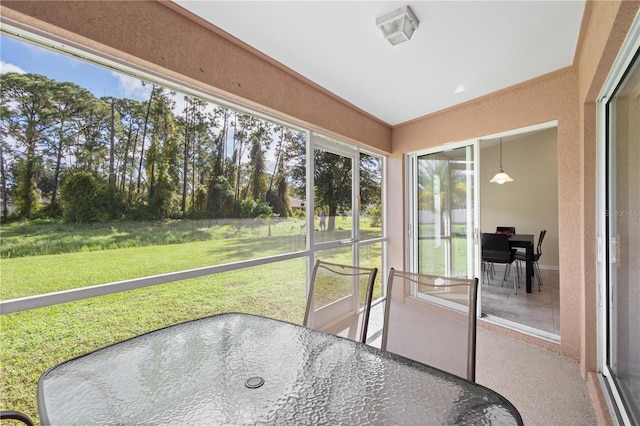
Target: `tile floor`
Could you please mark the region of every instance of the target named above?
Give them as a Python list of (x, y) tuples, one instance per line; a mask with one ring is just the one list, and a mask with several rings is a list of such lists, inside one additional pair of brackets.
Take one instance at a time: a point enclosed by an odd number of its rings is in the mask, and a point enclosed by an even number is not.
[[(541, 270), (543, 284), (538, 292), (537, 279), (532, 280), (532, 292), (527, 294), (523, 275), (519, 281), (520, 285), (517, 296), (514, 290), (512, 276), (506, 281), (503, 288), (500, 283), (502, 279), (504, 269), (496, 265), (495, 278), (491, 279), (491, 284), (487, 283), (485, 275), (481, 288), (481, 295), (482, 313), (488, 315), (521, 324), (538, 330), (560, 336), (559, 297), (559, 272), (555, 270)], [(516, 272), (512, 267), (512, 273)]]

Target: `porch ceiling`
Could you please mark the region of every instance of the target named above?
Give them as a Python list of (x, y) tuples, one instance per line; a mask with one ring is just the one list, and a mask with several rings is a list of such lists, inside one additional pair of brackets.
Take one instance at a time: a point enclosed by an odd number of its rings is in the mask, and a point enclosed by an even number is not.
[[(581, 0), (561, 1), (215, 1), (173, 0), (178, 4), (368, 113), (392, 126), (478, 97), (571, 65), (574, 57), (585, 2)], [(420, 23), (411, 41), (394, 46), (389, 45), (375, 24), (376, 18), (405, 5), (410, 6)], [(464, 91), (455, 93), (460, 86)]]

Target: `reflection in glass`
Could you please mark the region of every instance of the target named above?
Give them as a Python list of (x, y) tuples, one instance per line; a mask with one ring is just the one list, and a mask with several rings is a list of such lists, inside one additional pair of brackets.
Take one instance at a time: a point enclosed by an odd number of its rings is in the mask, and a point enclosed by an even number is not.
[(607, 220), (609, 224), (609, 239), (615, 242), (615, 253), (610, 253), (610, 258), (616, 258), (610, 267), (609, 290), (613, 295), (613, 301), (609, 308), (610, 337), (608, 363), (625, 406), (634, 424), (640, 422), (640, 329), (637, 325), (640, 314), (640, 225), (640, 193), (638, 189), (640, 178), (640, 129), (638, 117), (640, 117), (640, 60), (636, 54), (635, 63), (631, 65), (629, 74), (609, 103), (611, 135), (608, 144), (610, 163), (609, 186), (610, 190)]
[(473, 222), (473, 189), (472, 185), (473, 163), (473, 148), (469, 146), (449, 151), (425, 155), (418, 157), (418, 263), (420, 273), (459, 277), (468, 277), (473, 275), (473, 263), (468, 255), (474, 252), (468, 248), (472, 238)]
[(382, 200), (382, 171), (383, 163), (382, 158), (364, 153), (360, 153), (360, 158), (360, 216), (359, 220), (360, 230), (360, 240), (382, 237), (383, 233)]
[(315, 165), (314, 172), (315, 213), (314, 224), (316, 242), (321, 242), (352, 239), (353, 223), (353, 195), (352, 191), (353, 185), (353, 162), (351, 158), (320, 149), (314, 149), (314, 156)]

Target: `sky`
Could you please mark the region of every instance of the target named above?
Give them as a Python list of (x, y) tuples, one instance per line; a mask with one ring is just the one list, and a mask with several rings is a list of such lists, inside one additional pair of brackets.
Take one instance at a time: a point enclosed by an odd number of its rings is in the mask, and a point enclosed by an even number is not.
[(87, 89), (97, 97), (111, 96), (121, 98), (125, 97), (141, 101), (149, 99), (150, 86), (143, 87), (140, 81), (125, 75), (43, 48), (1, 34), (0, 39), (0, 73), (15, 72), (41, 74), (60, 82), (72, 82)]

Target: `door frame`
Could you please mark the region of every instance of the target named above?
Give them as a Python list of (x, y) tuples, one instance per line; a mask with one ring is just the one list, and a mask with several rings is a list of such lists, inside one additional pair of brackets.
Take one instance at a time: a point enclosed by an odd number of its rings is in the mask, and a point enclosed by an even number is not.
[(625, 425), (632, 425), (631, 419), (613, 378), (613, 373), (608, 364), (611, 353), (611, 337), (610, 308), (615, 303), (613, 291), (610, 286), (611, 275), (616, 266), (616, 244), (615, 237), (609, 238), (610, 224), (607, 215), (609, 204), (608, 194), (615, 193), (614, 183), (609, 180), (611, 161), (608, 155), (608, 141), (616, 129), (610, 129), (609, 120), (608, 103), (617, 90), (640, 49), (640, 12), (639, 12), (621, 48), (598, 97), (596, 108), (596, 234), (597, 254), (596, 272), (597, 320), (597, 352), (599, 377), (607, 403), (615, 421)]
[[(473, 224), (472, 239), (467, 238), (467, 260), (473, 262), (471, 270), (473, 276), (478, 277), (480, 272), (479, 231), (480, 216), (479, 205), (479, 139), (474, 138), (409, 153), (405, 155), (405, 164), (407, 164), (407, 170), (405, 175), (407, 192), (406, 211), (407, 234), (406, 257), (405, 270), (412, 272), (418, 272), (418, 229), (419, 223), (418, 216), (418, 187), (417, 183), (418, 173), (418, 157), (426, 155), (449, 151), (470, 146), (473, 151), (474, 165), (472, 176), (474, 182), (472, 194), (467, 191), (467, 196), (473, 197)], [(481, 306), (481, 295), (478, 291), (478, 306)]]
[[(407, 166), (405, 176), (405, 182), (408, 194), (406, 205), (406, 215), (405, 220), (408, 225), (407, 230), (406, 263), (405, 267), (408, 271), (417, 272), (417, 264), (418, 260), (417, 251), (418, 246), (417, 231), (417, 219), (415, 215), (417, 211), (417, 157), (421, 155), (430, 154), (458, 148), (468, 145), (474, 145), (475, 170), (474, 175), (476, 184), (474, 188), (474, 204), (476, 208), (474, 212), (475, 229), (473, 246), (475, 253), (474, 258), (475, 262), (474, 273), (481, 285), (481, 270), (480, 229), (482, 221), (480, 209), (480, 187), (484, 183), (480, 182), (481, 146), (482, 141), (503, 138), (559, 126), (557, 119), (546, 122), (473, 138), (446, 144), (406, 154), (404, 159)], [(535, 329), (510, 321), (503, 321), (493, 317), (489, 317), (500, 325), (508, 328), (520, 331), (524, 333), (554, 341), (552, 336), (540, 330)], [(482, 286), (479, 284), (478, 293), (477, 316), (482, 318)]]

